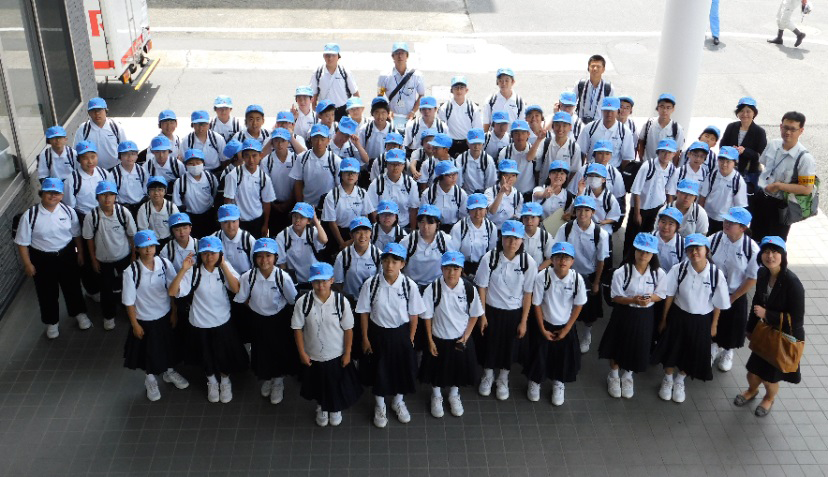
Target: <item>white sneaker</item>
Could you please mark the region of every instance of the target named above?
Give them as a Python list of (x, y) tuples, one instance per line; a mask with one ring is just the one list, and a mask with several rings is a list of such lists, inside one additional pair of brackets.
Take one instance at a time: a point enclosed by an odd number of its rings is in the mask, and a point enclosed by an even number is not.
[(387, 409), (385, 406), (375, 406), (375, 412), (373, 422), (376, 427), (381, 428), (385, 428), (388, 422), (386, 413)]
[(276, 382), (274, 379), (272, 386), (270, 397), (270, 402), (273, 404), (278, 404), (283, 401), (284, 393), (284, 382)]
[(232, 400), (233, 396), (232, 391), (232, 386), (229, 380), (226, 382), (220, 384), (220, 401), (223, 403), (228, 403)]
[(673, 390), (673, 379), (668, 379), (666, 375), (662, 381), (662, 383), (658, 394), (661, 399), (669, 402), (672, 398)]
[(103, 322), (103, 326), (104, 330), (109, 331), (113, 330), (115, 327), (115, 321), (114, 317), (109, 319), (104, 319)]
[(432, 395), (431, 400), (431, 413), (433, 417), (437, 418), (441, 418), (444, 416), (443, 401), (442, 396), (436, 396)]
[(539, 401), (540, 397), (540, 391), (541, 387), (540, 383), (529, 381), (527, 391), (527, 397), (529, 401), (534, 402)]
[(100, 303), (100, 292), (92, 294), (87, 293), (86, 296), (96, 303)]
[(450, 395), (448, 399), (449, 401), (451, 413), (453, 416), (458, 417), (462, 416), (464, 413), (464, 408), (459, 394), (457, 395)]
[(672, 400), (677, 403), (681, 403), (685, 401), (685, 386), (684, 382), (675, 381), (673, 385), (672, 396)]
[(316, 413), (316, 424), (321, 427), (326, 427), (329, 422), (329, 413), (325, 411), (322, 411), (321, 407), (318, 407)]
[(46, 337), (49, 339), (56, 339), (59, 335), (59, 329), (58, 324), (52, 324), (46, 326)]
[(92, 322), (85, 313), (80, 313), (74, 317), (78, 323), (79, 329), (86, 330), (92, 327)]
[(331, 426), (338, 426), (341, 424), (342, 420), (342, 415), (341, 411), (338, 411), (334, 412), (330, 412), (329, 415), (329, 422)]
[(583, 337), (580, 340), (580, 350), (582, 354), (584, 354), (588, 352), (592, 341), (592, 337), (591, 333), (585, 333)]
[(496, 391), (496, 399), (503, 401), (508, 399), (510, 394), (509, 393), (508, 379), (502, 379), (498, 378), (495, 383)]
[(170, 370), (162, 374), (162, 378), (164, 382), (168, 383), (172, 383), (177, 389), (186, 389), (189, 385), (189, 383), (184, 377), (174, 370)]
[(607, 387), (609, 395), (614, 398), (620, 398), (622, 393), (621, 386), (621, 381), (620, 377), (614, 377), (610, 374), (607, 378)]
[(712, 342), (711, 347), (711, 368), (720, 357), (723, 350), (719, 348), (717, 344)]
[(633, 378), (621, 378), (621, 397), (628, 399), (633, 397), (634, 393), (634, 383)]
[(150, 381), (147, 377), (145, 380), (146, 393), (147, 397), (150, 401), (158, 401), (161, 397), (160, 391), (158, 385), (157, 380)]
[(484, 374), (484, 375), (481, 379), (480, 385), (478, 390), (480, 395), (485, 397), (490, 395), (494, 379), (493, 376), (488, 376)]
[(220, 397), (219, 386), (219, 382), (212, 383), (208, 381), (207, 386), (208, 393), (207, 396), (209, 402), (214, 403), (219, 402)]
[(270, 380), (265, 380), (262, 385), (261, 388), (261, 396), (264, 397), (268, 397), (271, 395), (272, 389), (272, 385), (273, 381), (272, 379)]
[(728, 349), (723, 352), (719, 360), (718, 365), (719, 370), (723, 372), (727, 372), (732, 369), (733, 359), (733, 350)]
[(557, 381), (553, 381), (553, 389), (551, 399), (551, 404), (555, 406), (560, 406), (564, 403), (565, 397), (565, 387), (564, 383)]
[(399, 422), (406, 424), (410, 422), (411, 418), (410, 414), (408, 410), (404, 401), (401, 401), (397, 404), (392, 404), (392, 408), (397, 415)]

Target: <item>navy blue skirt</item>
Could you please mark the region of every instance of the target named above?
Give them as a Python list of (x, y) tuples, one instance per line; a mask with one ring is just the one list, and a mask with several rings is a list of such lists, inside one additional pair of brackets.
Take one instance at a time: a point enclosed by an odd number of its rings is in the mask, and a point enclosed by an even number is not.
[(325, 412), (335, 412), (342, 411), (349, 408), (358, 401), (363, 391), (356, 369), (352, 360), (346, 367), (342, 367), (341, 356), (324, 362), (312, 361), (310, 366), (304, 367), (300, 394), (303, 398), (317, 402)]
[(603, 334), (598, 350), (599, 358), (613, 360), (619, 365), (621, 369), (636, 372), (645, 372), (649, 365), (652, 337), (652, 330), (654, 318), (654, 307), (638, 308), (615, 303), (610, 320)]
[(248, 310), (248, 314), (251, 345), (251, 367), (257, 378), (264, 380), (291, 375), (295, 376), (299, 371), (299, 361), (294, 332), (290, 325), (293, 307), (288, 305), (275, 315), (271, 316), (260, 315), (252, 310)]
[(369, 321), (368, 337), (372, 348), (372, 352), (364, 355), (360, 362), (360, 374), (364, 385), (371, 386), (373, 394), (377, 396), (386, 396), (400, 394), (408, 394), (416, 391), (416, 382), (415, 378), (417, 369), (416, 354), (410, 338), (410, 325), (406, 324), (396, 328), (383, 328)]
[(668, 313), (666, 327), (659, 339), (651, 358), (651, 364), (661, 363), (665, 368), (677, 368), (692, 378), (704, 381), (712, 380), (711, 355), (711, 329), (713, 312), (703, 315), (689, 313), (681, 309), (674, 303)]
[(124, 367), (131, 369), (142, 369), (148, 374), (160, 374), (174, 366), (174, 338), (169, 313), (157, 320), (147, 321), (138, 320), (138, 324), (143, 328), (144, 334), (142, 339), (137, 339), (133, 333), (132, 326), (128, 326), (126, 341), (124, 347)]
[(419, 381), (435, 387), (468, 386), (475, 385), (479, 380), (474, 341), (471, 337), (467, 342), (464, 349), (457, 349), (457, 339), (444, 339), (433, 337), (437, 350), (437, 356), (433, 356), (428, 348), (424, 349), (418, 376)]
[[(538, 328), (536, 320), (532, 325), (537, 330), (530, 335), (533, 342), (531, 355), (524, 364), (523, 373), (529, 380), (540, 383), (547, 379), (563, 382), (574, 382), (581, 367), (581, 356), (577, 328), (573, 325), (569, 332), (561, 341), (550, 341), (546, 339)], [(552, 332), (563, 329), (564, 325), (552, 325), (544, 320), (543, 325), (545, 330)]]

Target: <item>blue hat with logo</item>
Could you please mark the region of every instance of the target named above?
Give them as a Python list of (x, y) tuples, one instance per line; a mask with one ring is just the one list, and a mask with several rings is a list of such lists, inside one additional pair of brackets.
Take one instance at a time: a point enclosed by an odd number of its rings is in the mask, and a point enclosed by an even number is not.
[(392, 46), (392, 53), (394, 53), (400, 50), (407, 52), (409, 52), (409, 47), (407, 43), (405, 42), (394, 42)]
[(676, 104), (676, 100), (675, 96), (671, 93), (663, 93), (659, 95), (657, 102), (667, 101), (673, 103), (674, 106)]
[(737, 104), (737, 109), (741, 107), (742, 106), (751, 106), (754, 108), (758, 107), (757, 106), (757, 102), (754, 98), (750, 97), (744, 97), (740, 98)]
[(222, 152), (223, 155), (228, 158), (232, 158), (241, 151), (242, 143), (236, 139), (232, 139), (227, 142), (225, 147)]
[(525, 227), (523, 223), (516, 220), (507, 220), (502, 224), (501, 229), (501, 234), (503, 237), (510, 236), (520, 238), (524, 238), (525, 234)]
[(685, 250), (691, 247), (700, 246), (704, 246), (708, 248), (710, 247), (710, 243), (707, 237), (702, 234), (698, 233), (688, 235), (685, 239)]
[(597, 140), (594, 145), (593, 154), (597, 152), (606, 152), (613, 153), (613, 145), (611, 141), (607, 140)]
[(568, 113), (563, 111), (559, 111), (554, 114), (552, 120), (553, 124), (555, 122), (561, 122), (569, 124), (573, 123), (572, 122), (572, 116)]
[(355, 173), (360, 173), (360, 163), (355, 159), (349, 157), (341, 160), (339, 167), (339, 174), (346, 172)]
[(683, 215), (677, 208), (673, 207), (667, 207), (658, 213), (659, 218), (663, 216), (674, 220), (679, 227), (683, 221)]
[(394, 163), (405, 164), (406, 162), (405, 152), (401, 149), (397, 148), (390, 150), (385, 153), (385, 158), (387, 163)]
[(574, 208), (584, 207), (592, 209), (594, 211), (596, 208), (596, 201), (592, 196), (581, 195), (576, 197), (573, 203)]
[(252, 104), (246, 107), (245, 116), (248, 114), (253, 113), (259, 113), (263, 115), (264, 117), (264, 111), (262, 106), (257, 104)]
[(245, 139), (242, 144), (242, 151), (246, 151), (251, 150), (258, 152), (262, 152), (262, 143), (255, 139)]
[(169, 109), (165, 109), (160, 112), (158, 118), (159, 122), (167, 120), (177, 120), (177, 116), (176, 116), (175, 112)]
[(53, 126), (46, 129), (45, 135), (47, 140), (57, 137), (67, 137), (67, 132), (63, 127), (59, 126)]
[(596, 174), (603, 178), (607, 178), (607, 168), (603, 164), (595, 163), (590, 163), (585, 172), (585, 175)]
[(554, 170), (563, 170), (567, 172), (571, 171), (570, 170), (570, 167), (568, 162), (560, 160), (555, 160), (550, 163), (549, 170), (550, 172)]
[(384, 144), (392, 144), (403, 145), (404, 139), (402, 135), (396, 132), (390, 132), (386, 134)]
[(150, 229), (138, 231), (133, 238), (135, 248), (142, 248), (147, 247), (153, 245), (157, 246), (159, 243), (155, 232)]
[(485, 140), (485, 132), (480, 128), (473, 128), (468, 131), (467, 136), (467, 140), (468, 144), (484, 144)]
[(172, 147), (171, 143), (167, 137), (162, 135), (154, 137), (151, 141), (150, 146), (150, 151), (171, 151)]
[(749, 226), (752, 219), (752, 215), (746, 208), (742, 207), (731, 207), (726, 214), (723, 215), (722, 220), (740, 224), (744, 226)]
[(675, 140), (671, 138), (666, 138), (659, 141), (657, 147), (657, 151), (664, 150), (671, 152), (677, 152), (677, 145)]
[(721, 137), (721, 133), (719, 128), (714, 125), (709, 125), (704, 129), (702, 133), (710, 133), (715, 135), (717, 139)]
[(277, 113), (276, 122), (287, 122), (293, 124), (295, 123), (295, 118), (293, 114), (289, 111), (281, 111)]
[(677, 185), (677, 191), (697, 196), (699, 195), (700, 188), (700, 184), (698, 181), (690, 179), (684, 179), (679, 181)]
[(498, 78), (502, 75), (507, 75), (513, 78), (515, 77), (515, 75), (514, 71), (510, 68), (499, 68), (496, 73), (496, 77)]
[(333, 54), (340, 55), (340, 48), (339, 44), (335, 43), (328, 43), (324, 45), (323, 50), (323, 54)]
[(438, 162), (435, 167), (434, 171), (436, 177), (440, 177), (446, 175), (455, 174), (459, 172), (459, 169), (457, 168), (452, 160), (444, 160)]
[(330, 130), (327, 125), (321, 123), (317, 123), (312, 126), (310, 133), (311, 138), (319, 136), (319, 137), (330, 138)]
[(370, 230), (372, 227), (372, 225), (368, 218), (363, 216), (358, 216), (351, 220), (349, 226), (349, 230), (352, 232), (359, 228), (366, 228)]
[(710, 149), (708, 144), (704, 142), (700, 141), (695, 141), (688, 147), (687, 151), (689, 152), (695, 150), (702, 150), (708, 153)]
[(519, 174), (519, 170), (516, 161), (508, 159), (504, 159), (499, 162), (498, 166), (498, 170), (500, 173)]
[(231, 97), (226, 95), (220, 95), (215, 98), (214, 103), (214, 108), (218, 108), (222, 107), (233, 108), (233, 103)]
[(420, 99), (420, 108), (436, 108), (437, 106), (437, 102), (435, 98), (431, 96), (425, 96)]
[(646, 252), (657, 254), (659, 253), (658, 247), (657, 240), (656, 236), (650, 233), (645, 233), (641, 232), (636, 235), (634, 239), (633, 246), (636, 249)]
[(281, 139), (289, 142), (292, 138), (292, 134), (288, 129), (284, 128), (275, 128), (272, 132), (271, 139)]
[(491, 122), (495, 124), (504, 123), (510, 123), (510, 117), (508, 112), (504, 111), (497, 111), (492, 114)]
[(356, 133), (358, 125), (354, 120), (346, 116), (341, 119), (339, 123), (339, 132), (350, 136)]
[(426, 128), (421, 131), (420, 136), (421, 141), (427, 137), (434, 137), (438, 132), (436, 128)]
[(380, 214), (386, 213), (398, 215), (399, 213), (399, 207), (397, 203), (393, 201), (384, 200), (380, 201), (377, 207), (377, 213)]
[(450, 266), (463, 267), (465, 259), (464, 255), (458, 251), (447, 251), (442, 254), (441, 261), (441, 266)]
[(527, 202), (523, 204), (520, 215), (521, 217), (528, 216), (535, 216), (540, 217), (543, 215), (543, 211), (542, 207), (539, 203), (533, 202)]
[(466, 77), (461, 75), (456, 75), (451, 78), (451, 87), (453, 87), (459, 84), (466, 85), (468, 84)]
[(523, 120), (516, 120), (511, 123), (511, 132), (522, 131), (530, 132), (530, 129), (527, 121)]
[(780, 248), (786, 252), (786, 243), (781, 237), (777, 236), (766, 236), (761, 240), (760, 247), (761, 249), (767, 245), (772, 245)]
[(62, 179), (58, 178), (50, 177), (46, 177), (41, 184), (40, 192), (54, 192), (62, 194), (64, 193), (64, 184)]
[(434, 147), (445, 148), (451, 148), (453, 140), (448, 134), (441, 133), (437, 133), (434, 137), (429, 144)]
[(189, 161), (195, 159), (204, 161), (205, 157), (203, 151), (200, 149), (188, 149), (184, 155), (184, 159), (185, 165)]
[(606, 97), (602, 99), (601, 111), (616, 111), (620, 109), (620, 100), (616, 97)]
[(138, 145), (133, 141), (127, 140), (118, 144), (118, 153), (120, 154), (126, 152), (138, 152)]
[(75, 147), (76, 153), (79, 155), (92, 152), (97, 153), (97, 149), (95, 143), (91, 141), (85, 140), (77, 143)]
[(309, 281), (329, 280), (333, 277), (334, 273), (333, 267), (329, 264), (324, 262), (316, 262), (311, 264), (309, 268), (309, 272), (310, 276)]
[(345, 105), (346, 107), (346, 111), (348, 111), (354, 108), (363, 107), (364, 107), (364, 103), (360, 97), (352, 97), (347, 100)]
[(312, 205), (308, 203), (304, 202), (297, 202), (291, 211), (291, 214), (296, 213), (304, 217), (309, 219), (313, 219), (314, 215), (314, 209)]
[(553, 245), (551, 253), (552, 256), (562, 254), (567, 255), (574, 258), (576, 253), (574, 246), (571, 243), (563, 241), (565, 242), (557, 242)]
[(625, 96), (619, 96), (619, 101), (622, 102), (626, 102), (633, 106), (635, 105), (633, 98), (629, 96), (623, 95)]
[(108, 109), (106, 101), (102, 98), (98, 97), (94, 97), (89, 100), (87, 106), (88, 111), (96, 109)]
[(324, 112), (329, 109), (336, 109), (336, 105), (332, 101), (325, 99), (326, 100), (322, 100), (317, 103), (316, 112), (318, 114), (320, 114)]
[(381, 257), (385, 258), (384, 257), (388, 255), (392, 255), (397, 257), (404, 261), (407, 259), (407, 252), (405, 248), (401, 244), (394, 242), (386, 244), (382, 251)]
[(191, 124), (198, 124), (209, 123), (210, 119), (209, 113), (204, 110), (198, 110), (191, 113)]
[(532, 104), (534, 105), (530, 105), (526, 108), (525, 113), (527, 115), (531, 112), (539, 112), (542, 116), (543, 114), (543, 110), (541, 106), (536, 104)]
[(719, 151), (718, 158), (723, 158), (732, 160), (737, 161), (739, 157), (739, 153), (737, 149), (733, 147), (729, 146), (722, 146)]
[(387, 98), (383, 96), (377, 96), (372, 99), (371, 103), (372, 109), (372, 113), (375, 108), (373, 107), (379, 105), (386, 107), (387, 108), (389, 103)]
[(431, 204), (423, 204), (418, 208), (417, 217), (426, 216), (430, 216), (435, 218), (441, 220), (442, 216), (440, 208), (435, 205)]
[(96, 187), (96, 195), (111, 193), (117, 195), (118, 195), (118, 189), (117, 185), (113, 182), (109, 181), (99, 181)]
[(265, 237), (256, 240), (254, 244), (253, 251), (254, 256), (256, 253), (263, 252), (270, 253), (274, 255), (279, 255), (279, 248), (278, 244), (275, 239)]
[(154, 184), (159, 184), (166, 189), (168, 187), (168, 183), (167, 179), (163, 176), (150, 176), (147, 180), (147, 189), (151, 189)]
[(171, 215), (168, 220), (168, 224), (170, 228), (182, 225), (192, 225), (191, 219), (190, 219), (189, 215), (185, 213), (180, 212)]
[(566, 91), (561, 93), (559, 97), (559, 101), (562, 105), (573, 106), (577, 105), (577, 95), (573, 92)]
[(240, 220), (240, 211), (237, 205), (233, 204), (225, 204), (220, 206), (217, 212), (218, 222), (232, 221), (236, 220)]
[(210, 252), (219, 253), (223, 251), (223, 245), (220, 239), (215, 236), (211, 235), (201, 238), (198, 242), (198, 253)]
[(475, 193), (467, 196), (467, 205), (466, 203), (467, 210), (471, 210), (483, 208), (488, 208), (488, 201), (485, 195), (481, 193)]
[(295, 92), (295, 96), (306, 96), (310, 97), (314, 96), (312, 88), (309, 86), (301, 86), (296, 88)]

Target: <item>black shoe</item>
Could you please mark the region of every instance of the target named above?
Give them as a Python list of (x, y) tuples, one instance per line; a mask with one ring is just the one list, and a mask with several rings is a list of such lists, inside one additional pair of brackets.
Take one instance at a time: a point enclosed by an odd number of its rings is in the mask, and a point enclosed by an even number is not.
[(712, 40), (713, 44), (715, 45), (719, 45), (720, 41), (718, 37), (716, 36), (714, 36)]
[(804, 39), (806, 35), (804, 32), (800, 32), (802, 33), (797, 34), (796, 41), (794, 45), (795, 47), (799, 47)]
[(782, 45), (783, 43), (783, 41), (781, 37), (777, 37), (777, 38), (767, 40), (767, 42), (771, 44), (775, 44)]

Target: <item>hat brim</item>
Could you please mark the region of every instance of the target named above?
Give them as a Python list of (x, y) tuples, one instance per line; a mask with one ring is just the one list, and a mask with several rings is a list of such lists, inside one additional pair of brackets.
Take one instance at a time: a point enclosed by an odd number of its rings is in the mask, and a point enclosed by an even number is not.
[(729, 222), (738, 224), (746, 227), (750, 225), (748, 224), (750, 223), (746, 224), (744, 222), (730, 214), (726, 214), (722, 216), (723, 221), (727, 221)]
[(239, 215), (235, 215), (233, 216), (229, 216), (223, 217), (218, 219), (218, 222), (224, 222), (229, 221), (240, 220), (240, 216)]
[(207, 246), (209, 247), (202, 248), (198, 250), (198, 253), (212, 252), (213, 253), (220, 253), (223, 251), (213, 246)]
[(153, 245), (157, 246), (161, 244), (156, 240), (151, 240), (153, 241), (146, 242), (140, 245), (136, 244), (135, 247), (138, 248), (144, 248)]
[(504, 170), (500, 170), (498, 171), (502, 174), (519, 174), (519, 171), (515, 169), (505, 169)]
[(471, 145), (472, 144), (484, 144), (485, 142), (485, 140), (481, 138), (476, 138), (474, 139), (467, 139), (467, 143)]
[(40, 191), (41, 193), (45, 192), (49, 192), (56, 193), (64, 194), (64, 190), (50, 187), (46, 188), (42, 188)]
[(394, 252), (385, 252), (381, 254), (381, 259), (386, 258), (384, 257), (391, 256), (397, 258), (403, 261), (406, 261), (406, 257), (400, 255)]
[(697, 196), (700, 194), (698, 193), (700, 192), (689, 189), (683, 188), (678, 188), (677, 190), (678, 192), (682, 192), (690, 195)]
[(568, 251), (560, 250), (556, 252), (551, 253), (551, 257), (555, 257), (557, 255), (563, 255), (574, 259), (576, 257)]
[(637, 250), (650, 253), (657, 254), (659, 253), (657, 248), (653, 248), (646, 246), (633, 244), (633, 247)]
[(511, 237), (520, 238), (524, 238), (524, 235), (522, 235), (516, 232), (510, 231), (508, 232), (503, 232), (501, 233), (502, 237), (507, 237), (507, 236)]
[(183, 225), (192, 225), (192, 222), (190, 221), (182, 221), (174, 224), (170, 224), (169, 227), (172, 228)]

